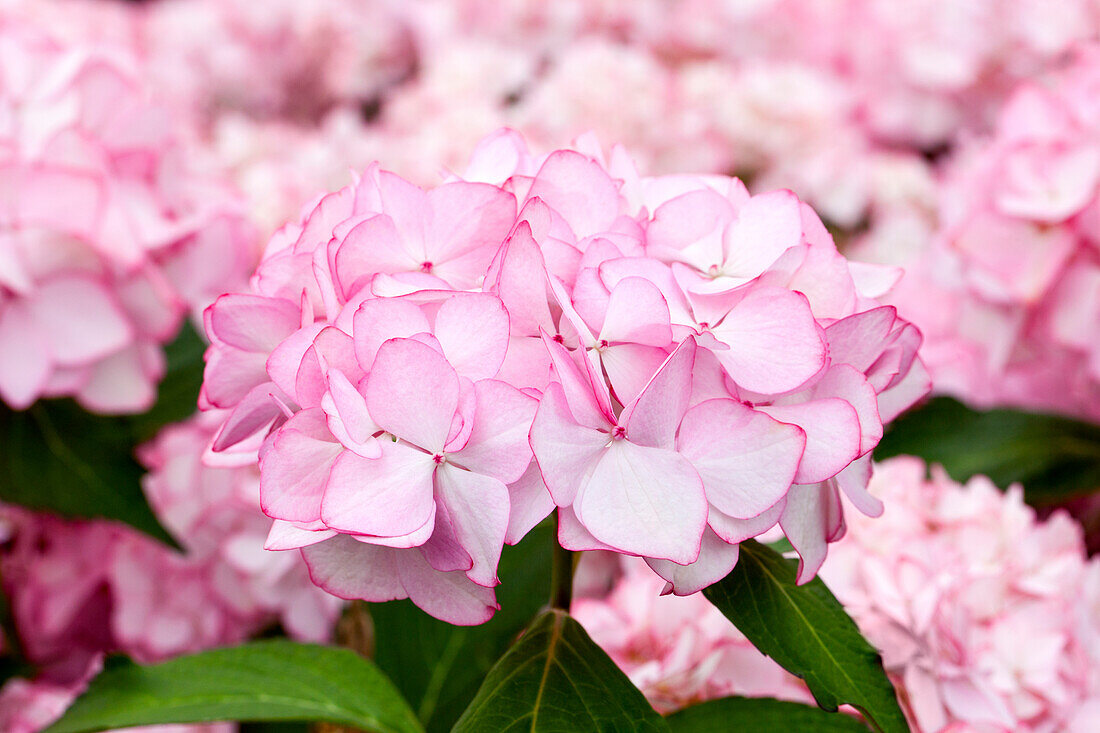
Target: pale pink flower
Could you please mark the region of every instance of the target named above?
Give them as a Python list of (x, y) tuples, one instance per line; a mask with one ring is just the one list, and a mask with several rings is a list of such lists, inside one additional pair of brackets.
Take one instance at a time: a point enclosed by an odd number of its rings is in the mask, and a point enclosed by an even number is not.
[(920, 254), (899, 253), (893, 261), (908, 265), (910, 272), (889, 299), (915, 320), (928, 337), (924, 353), (940, 390), (981, 407), (1004, 405), (1063, 412), (1093, 419), (1100, 414), (1100, 352), (1097, 348), (1097, 325), (1100, 321), (1100, 137), (1094, 98), (1100, 75), (1100, 50), (1089, 46), (1079, 50), (1074, 63), (1043, 86), (1033, 83), (1022, 84), (1002, 111), (995, 135), (970, 141), (946, 167), (940, 192), (937, 232)]
[(925, 466), (917, 459), (899, 458), (880, 464), (870, 488), (887, 505), (883, 516), (872, 522), (853, 516), (847, 537), (832, 548), (821, 575), (872, 643), (878, 647), (916, 731), (938, 731), (950, 726), (995, 726), (1001, 729), (1034, 731), (1085, 730), (1096, 725), (1100, 683), (1095, 607), (1100, 566), (1086, 560), (1080, 530), (1064, 513), (1039, 524), (1016, 486), (1004, 494), (981, 476), (960, 487), (936, 467), (931, 480), (925, 478)]
[(41, 396), (73, 396), (90, 409), (103, 412), (136, 412), (149, 408), (165, 367), (160, 345), (172, 338), (189, 309), (197, 312), (219, 292), (240, 282), (253, 262), (252, 241), (230, 191), (188, 169), (187, 154), (162, 111), (150, 104), (127, 59), (81, 46), (62, 46), (32, 26), (4, 19), (0, 25), (0, 41), (6, 61), (0, 77), (0, 105), (7, 111), (0, 126), (0, 340), (0, 397), (12, 407), (24, 408)]
[(626, 570), (606, 596), (576, 599), (570, 611), (591, 636), (612, 658), (660, 712), (668, 713), (698, 702), (728, 696), (768, 697), (813, 704), (813, 698), (803, 683), (757, 650), (730, 622), (721, 612), (700, 595), (686, 597), (660, 596), (661, 582), (638, 561), (623, 561)]

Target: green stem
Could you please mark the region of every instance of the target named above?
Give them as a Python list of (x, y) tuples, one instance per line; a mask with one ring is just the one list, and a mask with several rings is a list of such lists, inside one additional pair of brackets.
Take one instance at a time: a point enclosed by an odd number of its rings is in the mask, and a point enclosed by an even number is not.
[(575, 567), (575, 553), (562, 548), (558, 542), (556, 535), (554, 539), (552, 562), (551, 591), (550, 606), (568, 612), (572, 601), (573, 572)]

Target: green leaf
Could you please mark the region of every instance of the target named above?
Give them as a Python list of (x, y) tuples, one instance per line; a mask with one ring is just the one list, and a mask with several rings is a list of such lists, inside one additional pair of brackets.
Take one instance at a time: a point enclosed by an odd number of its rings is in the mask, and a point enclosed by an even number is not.
[(973, 410), (953, 399), (940, 397), (905, 415), (892, 424), (875, 451), (876, 460), (903, 454), (919, 456), (931, 464), (941, 464), (953, 479), (964, 481), (977, 474), (987, 475), (1002, 489), (1014, 482), (1022, 482), (1028, 502), (1039, 505), (1059, 502), (1093, 492), (1100, 483), (1100, 426), (1053, 415), (1002, 409), (981, 412)]
[(776, 731), (786, 731), (802, 733), (867, 733), (868, 728), (857, 718), (842, 713), (830, 712), (804, 704), (767, 698), (728, 697), (697, 704), (679, 711), (666, 719), (673, 733), (709, 733), (713, 731), (728, 730), (744, 733), (772, 733)]
[(38, 510), (51, 511), (67, 517), (98, 518), (121, 521), (165, 543), (178, 548), (174, 540), (162, 526), (148, 505), (140, 484), (143, 469), (133, 457), (134, 441), (125, 419), (90, 414), (70, 400), (39, 401), (22, 413), (0, 408), (0, 434), (6, 437), (0, 444), (0, 500)]
[(501, 608), (488, 623), (474, 627), (459, 627), (434, 619), (407, 601), (371, 604), (370, 609), (375, 631), (375, 662), (394, 682), (417, 711), (421, 721), (429, 731), (448, 731), (475, 695), (487, 673), (538, 611), (545, 606), (550, 582), (551, 549), (555, 541), (553, 523), (545, 522), (531, 531), (517, 546), (504, 548), (498, 572), (501, 582), (496, 591)]
[(527, 733), (572, 733), (576, 731), (615, 731), (621, 733), (640, 731), (668, 731), (667, 723), (654, 711), (642, 694), (578, 623), (562, 611), (554, 609), (540, 615), (519, 640), (492, 669), (472, 702), (454, 727), (455, 733), (491, 731), (502, 733), (523, 731)]
[(47, 729), (47, 733), (76, 733), (142, 725), (223, 721), (315, 721), (355, 727), (373, 733), (407, 733), (423, 730), (395, 687), (371, 662), (349, 650), (280, 640), (270, 640), (178, 657), (157, 665), (141, 666), (125, 661), (109, 665), (59, 720)]
[(705, 596), (761, 651), (792, 673), (804, 679), (821, 707), (834, 711), (842, 703), (850, 704), (860, 710), (876, 729), (889, 733), (909, 730), (894, 691), (884, 671), (879, 654), (863, 637), (854, 623), (819, 577), (799, 587), (795, 581), (797, 561), (788, 560), (760, 543), (750, 540), (741, 543), (738, 563), (726, 578), (704, 590)]

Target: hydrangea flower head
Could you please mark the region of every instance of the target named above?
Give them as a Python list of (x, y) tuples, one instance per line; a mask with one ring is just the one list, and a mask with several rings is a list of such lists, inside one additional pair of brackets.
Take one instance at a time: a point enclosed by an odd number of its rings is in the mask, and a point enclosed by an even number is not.
[(203, 403), (230, 411), (212, 446), (223, 454), (261, 441), (261, 505), (276, 522), (267, 546), (302, 549), (314, 581), (339, 596), (380, 601), (405, 597), (452, 623), (481, 623), (495, 610), (496, 565), (503, 542), (515, 542), (557, 506), (560, 542), (568, 549), (604, 549), (644, 557), (676, 593), (692, 593), (724, 576), (736, 562), (738, 542), (780, 524), (804, 557), (803, 577), (811, 577), (824, 558), (826, 543), (842, 534), (840, 490), (866, 512), (881, 510), (864, 488), (883, 423), (926, 392), (917, 331), (872, 299), (893, 276), (889, 270), (849, 267), (812, 211), (787, 190), (752, 196), (736, 179), (676, 176), (643, 179), (620, 147), (606, 156), (590, 136), (572, 148), (534, 156), (519, 135), (505, 129), (480, 143), (466, 174), (425, 190), (373, 165), (352, 185), (323, 199), (273, 238), (248, 292), (224, 295), (205, 314), (210, 340)]

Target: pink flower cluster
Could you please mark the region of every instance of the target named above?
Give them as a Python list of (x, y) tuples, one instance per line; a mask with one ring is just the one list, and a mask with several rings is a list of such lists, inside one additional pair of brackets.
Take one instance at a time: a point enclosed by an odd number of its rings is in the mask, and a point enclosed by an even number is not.
[(1094, 731), (1100, 723), (1100, 561), (1086, 561), (1080, 528), (1062, 512), (1039, 524), (1032, 509), (1024, 505), (1019, 486), (1003, 493), (981, 476), (960, 487), (936, 467), (929, 481), (923, 462), (901, 457), (879, 465), (870, 490), (887, 505), (883, 516), (873, 522), (854, 517), (847, 536), (833, 547), (821, 575), (870, 640), (881, 650), (885, 665), (900, 693), (915, 730), (927, 733), (951, 726), (1000, 731)]
[(660, 595), (662, 582), (639, 561), (624, 561), (625, 572), (605, 597), (576, 599), (570, 612), (643, 693), (659, 712), (669, 713), (698, 702), (726, 696), (768, 697), (813, 704), (813, 699), (804, 683), (757, 650), (730, 622), (724, 615), (701, 595), (683, 597)]
[[(940, 391), (954, 394), (982, 406), (1005, 404), (1100, 418), (1100, 112), (1096, 100), (1100, 85), (1100, 47), (1080, 48), (1073, 64), (1045, 84), (1027, 83), (1018, 88), (999, 116), (995, 134), (969, 142), (949, 165), (939, 188), (938, 222), (934, 240), (912, 259), (908, 274), (890, 300), (916, 320), (928, 340), (923, 350)], [(878, 258), (898, 260), (897, 253), (887, 249)]]
[(135, 76), (124, 61), (103, 52), (61, 45), (28, 25), (0, 18), (0, 52), (5, 59), (0, 74), (0, 399), (19, 410), (43, 396), (73, 396), (92, 411), (137, 412), (150, 408), (165, 367), (161, 345), (172, 338), (188, 310), (198, 311), (218, 294), (242, 281), (254, 261), (253, 241), (230, 193), (220, 184), (192, 172), (163, 111), (149, 104)]
[(848, 264), (812, 211), (787, 190), (751, 196), (739, 180), (721, 177), (639, 177), (621, 147), (605, 158), (592, 140), (536, 158), (514, 132), (502, 131), (481, 143), (466, 174), (426, 191), (374, 165), (353, 185), (323, 198), (299, 224), (288, 225), (272, 239), (248, 293), (223, 295), (205, 314), (210, 347), (202, 403), (231, 411), (212, 444), (216, 452), (260, 441), (260, 501), (265, 514), (277, 520), (266, 544), (271, 549), (302, 548), (314, 582), (338, 596), (379, 601), (407, 597), (437, 617), (455, 623), (478, 624), (493, 615), (498, 553), (558, 507), (559, 540), (568, 550), (605, 549), (640, 556), (681, 595), (697, 591), (728, 573), (737, 559), (737, 543), (779, 524), (803, 557), (802, 578), (811, 577), (824, 559), (827, 543), (843, 534), (841, 491), (863, 512), (878, 514), (882, 505), (866, 493), (870, 452), (882, 434), (882, 424), (925, 394), (930, 385), (916, 355), (920, 333), (875, 299), (898, 275), (892, 269)]
[(291, 558), (261, 549), (270, 523), (258, 510), (258, 474), (254, 466), (206, 466), (203, 461), (218, 416), (209, 415), (165, 429), (140, 455), (150, 470), (145, 483), (146, 494), (161, 520), (185, 548), (185, 554), (173, 551), (134, 531), (108, 522), (76, 522), (8, 508), (12, 537), (0, 558), (0, 571), (27, 657), (43, 669), (49, 679), (66, 683), (82, 678), (89, 662), (105, 651), (120, 651), (142, 662), (157, 661), (186, 652), (239, 641), (277, 620), (291, 637), (312, 641), (326, 641), (342, 604), (310, 583), (303, 567)]

